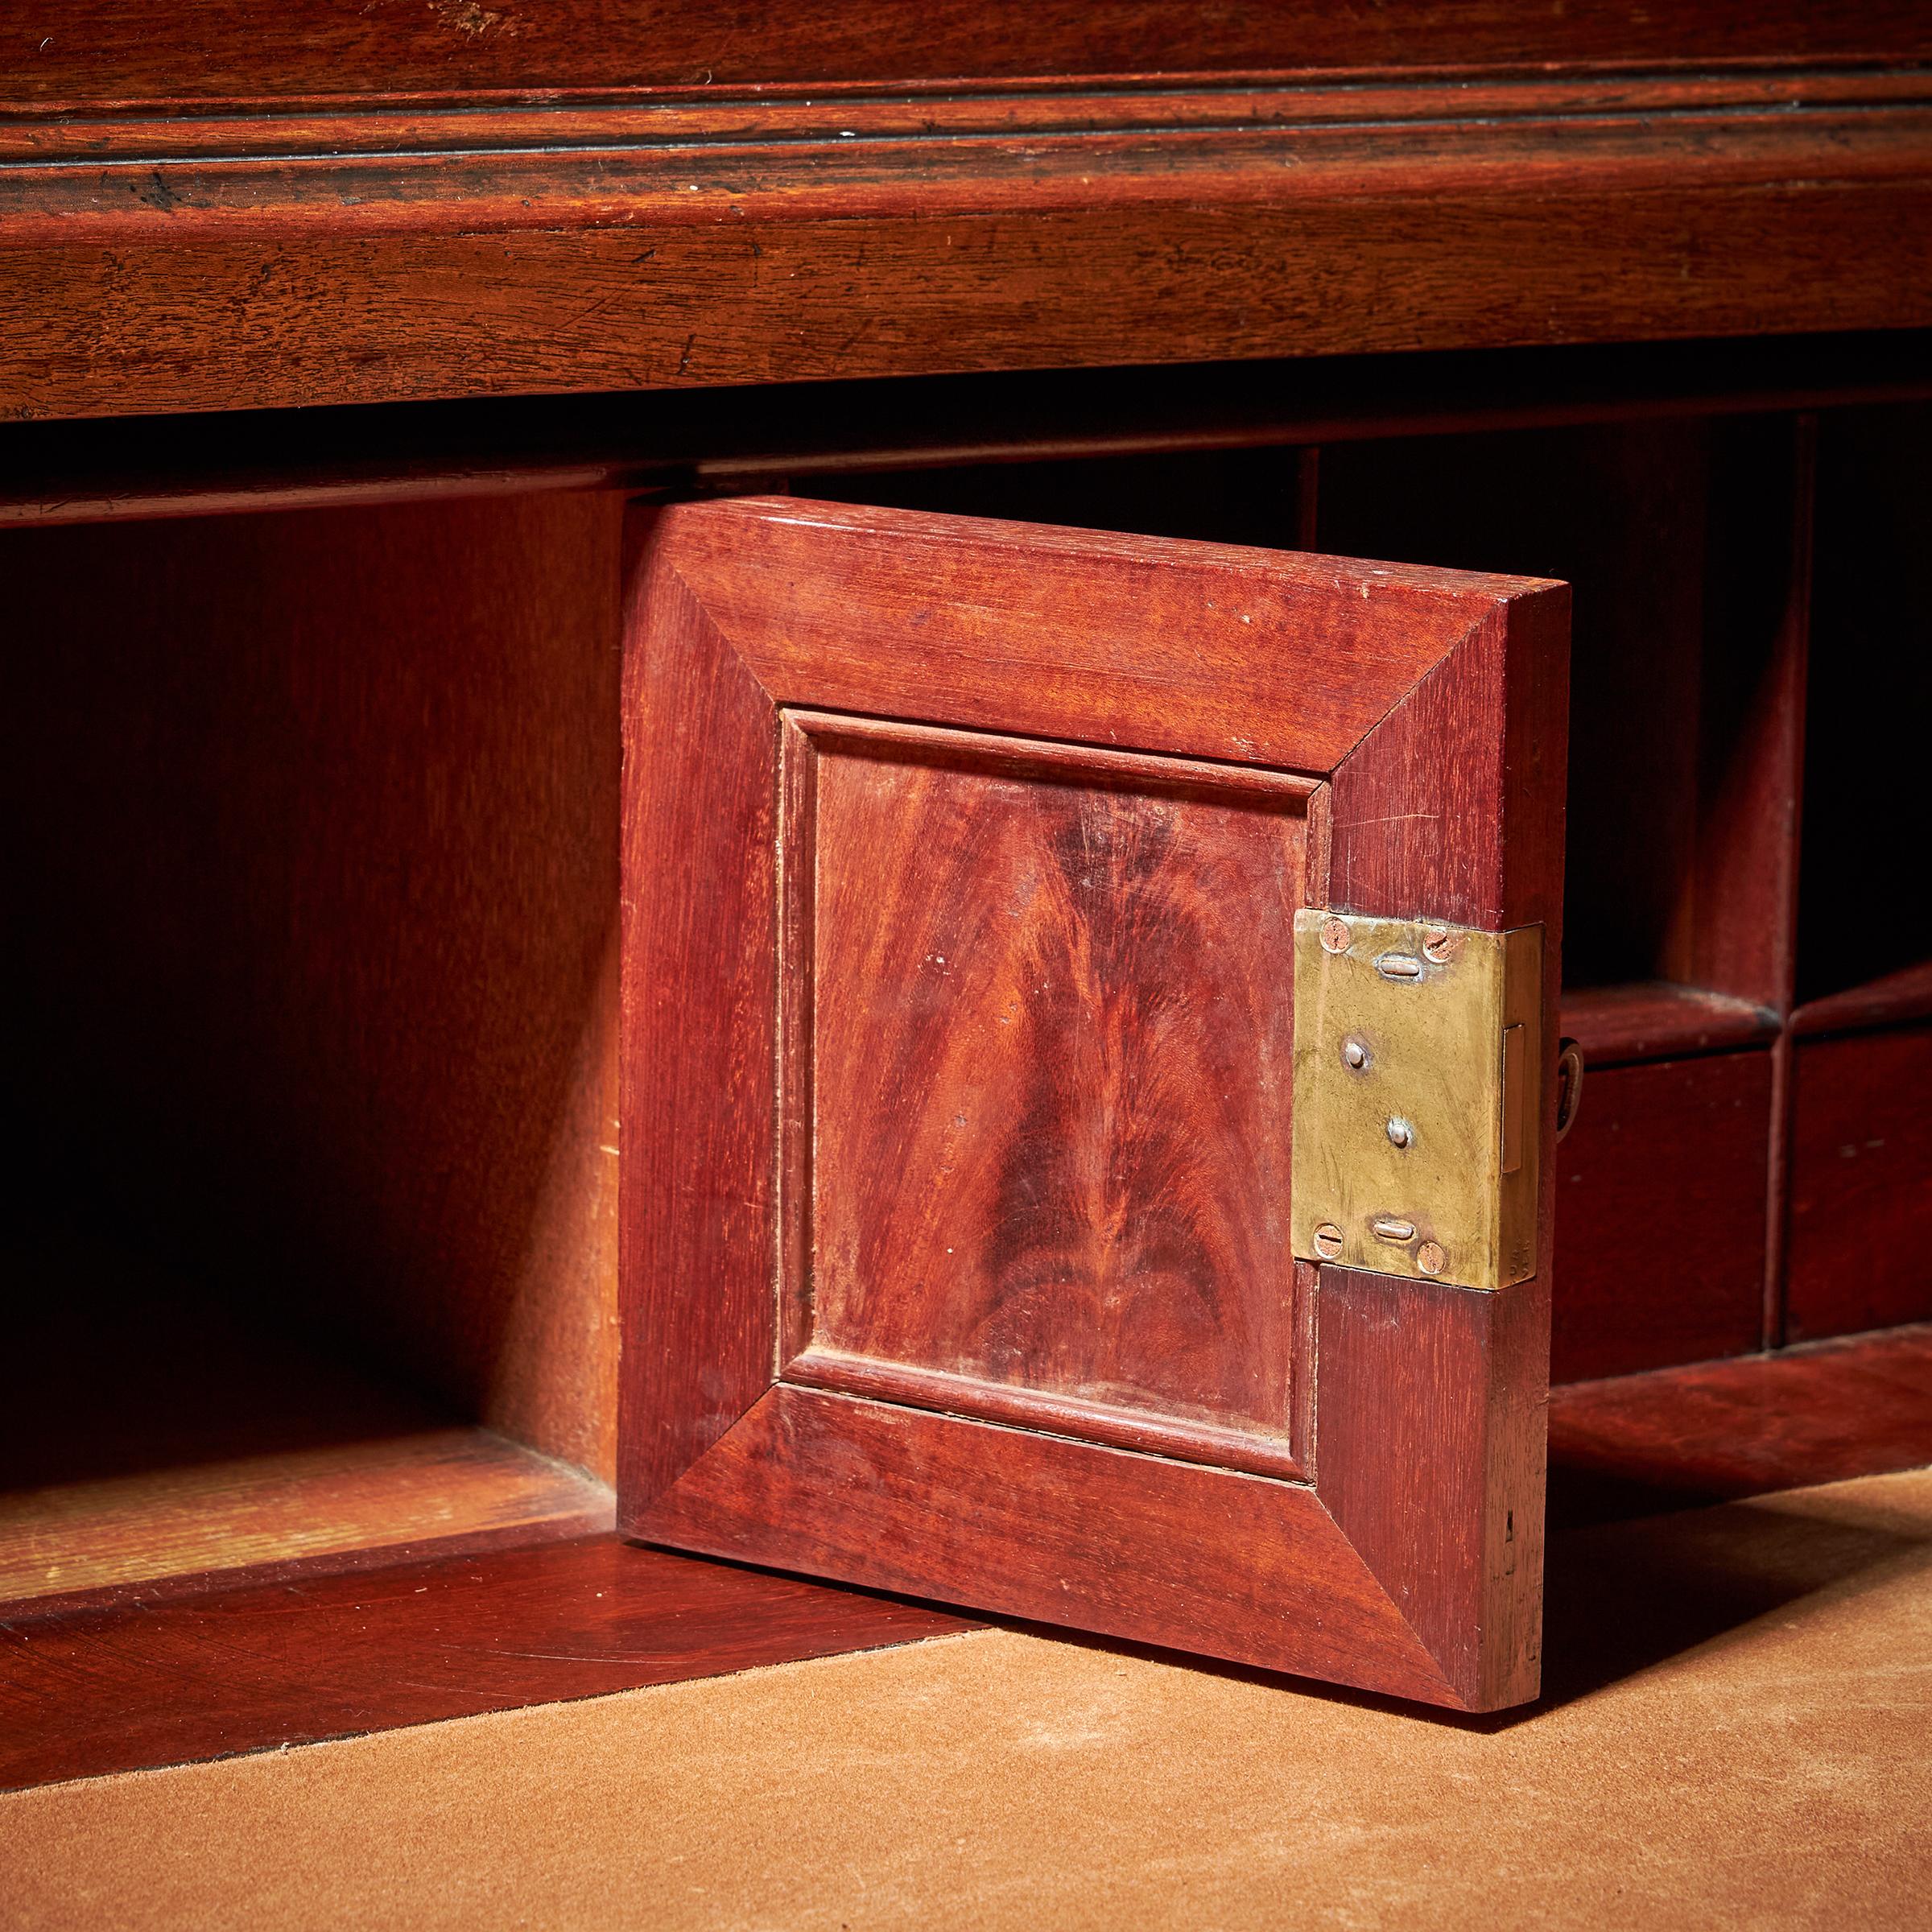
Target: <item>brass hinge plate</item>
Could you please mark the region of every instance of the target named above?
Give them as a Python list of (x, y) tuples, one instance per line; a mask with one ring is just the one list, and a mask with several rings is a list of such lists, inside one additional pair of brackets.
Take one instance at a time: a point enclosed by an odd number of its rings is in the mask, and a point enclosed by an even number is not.
[(1372, 919), (1305, 910), (1296, 914), (1291, 1220), (1294, 1254), (1376, 1272), (1494, 1290), (1537, 1273), (1536, 1235), (1542, 1042), (1541, 926), (1497, 934), (1438, 922)]

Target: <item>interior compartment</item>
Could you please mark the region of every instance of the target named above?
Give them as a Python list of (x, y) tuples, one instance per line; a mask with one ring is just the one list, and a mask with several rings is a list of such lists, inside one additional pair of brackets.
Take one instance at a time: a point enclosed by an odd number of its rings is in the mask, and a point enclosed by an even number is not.
[[(1932, 893), (1924, 889), (1927, 846), (1932, 844), (1932, 791), (1926, 784), (1926, 721), (1932, 714), (1932, 628), (1922, 580), (1932, 546), (1932, 405), (1830, 411), (1819, 422), (1810, 675), (1807, 691), (1802, 868), (1798, 905), (1798, 1001), (1806, 1009), (1887, 982), (1890, 1003), (1845, 1000), (1837, 1018), (1875, 1020), (1932, 1012)], [(1835, 1023), (1830, 1012), (1812, 1016), (1813, 1028)]]
[[(18, 1345), (0, 1364), (0, 1598), (94, 1589), (216, 1568), (576, 1526), (605, 1511), (614, 1437), (618, 497), (584, 493), (17, 530), (0, 537), (16, 664), (7, 775), (18, 839), (13, 1092), (29, 1146), (14, 1210)], [(1560, 1158), (1555, 1373), (1596, 1376), (1754, 1348), (1775, 1334), (1780, 1026), (1796, 994), (1798, 1035), (1902, 1025), (1926, 1010), (1932, 898), (1901, 888), (1929, 826), (1911, 739), (1931, 694), (1909, 567), (1932, 534), (1922, 408), (1827, 414), (1816, 429), (1817, 531), (1802, 899), (1794, 890), (1811, 429), (1796, 417), (1629, 419), (1576, 427), (815, 476), (810, 493), (845, 500), (1562, 577), (1575, 588), (1564, 1021), (1591, 1056), (1582, 1122)], [(1923, 1313), (1932, 1235), (1899, 1240), (1883, 1294), (1844, 1290), (1804, 1203), (1837, 1199), (1808, 1149), (1828, 1139), (1801, 1038), (1794, 1155), (1793, 1335)], [(1894, 1135), (1886, 1199), (1932, 1196)]]
[(16, 531), (0, 539), (14, 665), (6, 770), (16, 841), (11, 1089), (27, 1157), (19, 1170), (13, 1347), (0, 1353), (0, 1593), (36, 1594), (352, 1550), (574, 1526), (605, 1514), (613, 1430), (617, 584), (621, 503), (610, 497), (555, 496)]

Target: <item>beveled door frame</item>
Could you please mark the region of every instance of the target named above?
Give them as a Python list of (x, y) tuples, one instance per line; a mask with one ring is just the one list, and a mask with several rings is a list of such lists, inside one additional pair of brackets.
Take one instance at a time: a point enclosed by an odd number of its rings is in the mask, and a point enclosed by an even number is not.
[[(619, 1522), (633, 1537), (1213, 1654), (1469, 1710), (1521, 1703), (1538, 1686), (1554, 1051), (1545, 1051), (1538, 1277), (1495, 1293), (1322, 1266), (1315, 1295), (1311, 1480), (1273, 1478), (803, 1385), (780, 1375), (782, 713), (828, 712), (1269, 770), (1311, 780), (1311, 883), (1337, 911), (1545, 930), (1545, 1038), (1553, 1049), (1560, 945), (1567, 590), (1546, 582), (771, 498), (634, 510), (626, 601)], [(1100, 1519), (1141, 1558), (1127, 1569), (1081, 1549)]]

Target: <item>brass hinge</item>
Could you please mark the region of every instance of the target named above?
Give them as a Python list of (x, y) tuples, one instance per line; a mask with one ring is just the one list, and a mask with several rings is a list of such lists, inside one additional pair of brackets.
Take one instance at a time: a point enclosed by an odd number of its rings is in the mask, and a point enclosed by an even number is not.
[(1373, 919), (1304, 910), (1296, 914), (1291, 1221), (1294, 1254), (1385, 1274), (1493, 1290), (1535, 1273), (1542, 1035), (1541, 926), (1497, 934), (1438, 922)]

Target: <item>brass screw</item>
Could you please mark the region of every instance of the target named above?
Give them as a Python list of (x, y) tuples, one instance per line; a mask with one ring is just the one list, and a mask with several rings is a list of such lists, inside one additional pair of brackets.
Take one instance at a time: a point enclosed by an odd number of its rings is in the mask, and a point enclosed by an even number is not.
[(1351, 935), (1348, 927), (1341, 919), (1331, 917), (1324, 921), (1320, 930), (1320, 939), (1323, 949), (1332, 954), (1342, 954), (1348, 951), (1351, 943)]
[(1426, 957), (1435, 964), (1446, 964), (1455, 959), (1462, 949), (1463, 940), (1461, 933), (1439, 928), (1430, 930), (1425, 935), (1422, 949)]
[(1421, 1245), (1417, 1256), (1418, 1265), (1423, 1274), (1433, 1277), (1439, 1274), (1446, 1265), (1447, 1257), (1443, 1247), (1435, 1241), (1426, 1241)]
[(1334, 1259), (1342, 1253), (1343, 1236), (1340, 1228), (1331, 1223), (1324, 1222), (1317, 1225), (1314, 1231), (1314, 1245), (1318, 1253), (1324, 1258)]

